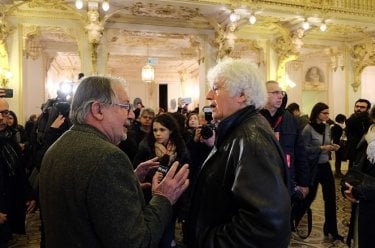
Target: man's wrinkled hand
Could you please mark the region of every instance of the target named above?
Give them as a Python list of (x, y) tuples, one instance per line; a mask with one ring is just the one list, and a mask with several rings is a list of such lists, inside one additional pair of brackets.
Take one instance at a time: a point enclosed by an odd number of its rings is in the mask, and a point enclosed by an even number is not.
[(152, 169), (156, 169), (159, 165), (159, 162), (157, 162), (158, 158), (156, 156), (155, 158), (148, 160), (144, 162), (140, 163), (134, 171), (136, 175), (137, 176), (142, 188), (147, 188), (151, 186), (151, 183), (145, 183), (144, 181), (148, 172)]
[(174, 162), (167, 173), (164, 178), (160, 182), (160, 173), (155, 173), (152, 184), (152, 189), (153, 195), (160, 195), (166, 197), (170, 201), (172, 205), (175, 204), (178, 199), (181, 195), (187, 188), (189, 184), (189, 180), (188, 177), (189, 173), (188, 164), (185, 164), (177, 171), (179, 165), (178, 162)]

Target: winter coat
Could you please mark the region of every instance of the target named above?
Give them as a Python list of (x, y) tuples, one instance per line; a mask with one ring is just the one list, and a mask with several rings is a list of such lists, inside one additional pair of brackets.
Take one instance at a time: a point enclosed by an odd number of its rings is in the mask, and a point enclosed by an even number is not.
[(215, 145), (204, 164), (198, 176), (195, 189), (194, 189), (188, 222), (188, 247), (200, 248), (261, 247), (287, 247), (289, 243), (290, 229), (290, 200), (286, 183), (285, 166), (282, 151), (268, 123), (252, 106), (248, 106), (221, 121), (218, 126)]

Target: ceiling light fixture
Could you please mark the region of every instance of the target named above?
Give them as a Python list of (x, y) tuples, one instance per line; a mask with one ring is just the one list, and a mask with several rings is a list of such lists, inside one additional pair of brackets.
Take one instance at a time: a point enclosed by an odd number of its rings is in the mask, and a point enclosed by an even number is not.
[(249, 23), (253, 25), (254, 24), (255, 24), (257, 20), (255, 15), (253, 14), (251, 14), (249, 18)]
[(325, 22), (326, 21), (323, 21), (320, 26), (320, 30), (323, 32), (325, 32), (327, 30), (327, 26)]
[(302, 26), (304, 30), (308, 30), (310, 28), (310, 24), (307, 20), (306, 18), (302, 24)]
[(154, 69), (150, 64), (149, 51), (149, 47), (147, 43), (147, 63), (144, 67), (143, 65), (141, 76), (143, 81), (147, 83), (150, 83), (154, 81), (155, 73), (154, 74)]
[(241, 18), (239, 14), (235, 13), (235, 11), (232, 11), (230, 15), (230, 17), (229, 17), (231, 22), (235, 22), (239, 20)]
[(108, 11), (110, 7), (109, 5), (109, 1), (107, 0), (76, 0), (75, 3), (76, 8), (78, 9), (82, 9), (84, 5), (84, 1), (86, 1), (89, 9), (97, 9), (100, 2), (102, 7), (103, 11)]

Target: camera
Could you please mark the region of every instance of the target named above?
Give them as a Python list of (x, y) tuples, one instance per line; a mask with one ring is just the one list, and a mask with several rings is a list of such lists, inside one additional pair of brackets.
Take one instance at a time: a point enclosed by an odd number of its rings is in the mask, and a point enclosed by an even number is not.
[(70, 108), (70, 103), (65, 101), (58, 101), (53, 104), (53, 105), (57, 110), (59, 113), (60, 114), (64, 116), (66, 118), (70, 117), (69, 116)]
[(206, 124), (201, 127), (201, 137), (204, 139), (208, 139), (212, 137), (214, 133), (213, 131), (215, 130), (215, 126), (212, 124)]
[(3, 90), (5, 95), (2, 97), (7, 98), (12, 98), (13, 96), (13, 89), (9, 89), (1, 88), (0, 90)]

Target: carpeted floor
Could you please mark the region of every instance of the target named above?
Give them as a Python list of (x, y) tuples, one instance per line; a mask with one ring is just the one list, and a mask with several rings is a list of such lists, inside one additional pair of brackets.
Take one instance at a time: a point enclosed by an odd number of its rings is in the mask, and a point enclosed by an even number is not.
[[(319, 189), (317, 197), (312, 206), (313, 216), (313, 226), (311, 234), (305, 241), (297, 237), (298, 236), (293, 233), (289, 248), (314, 248), (337, 247), (348, 247), (342, 243), (333, 243), (330, 241), (325, 239), (323, 233), (324, 213), (321, 189)], [(39, 229), (40, 222), (39, 219), (39, 212), (36, 213), (27, 217), (27, 235), (18, 235), (11, 241), (10, 248), (35, 248), (39, 247), (40, 234)], [(344, 199), (339, 191), (339, 187), (340, 179), (336, 179), (337, 203), (337, 214), (339, 233), (345, 237), (348, 229), (347, 225), (350, 217), (350, 204)], [(176, 236), (177, 242), (182, 247), (179, 241), (181, 240), (180, 229), (177, 225)], [(346, 165), (343, 164), (343, 169), (346, 170)]]

